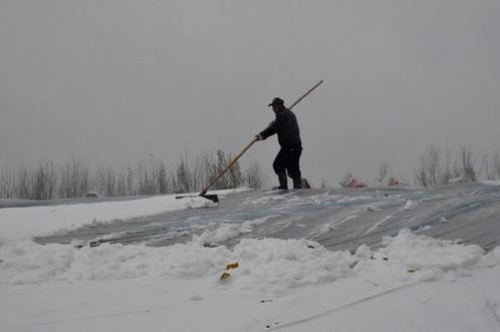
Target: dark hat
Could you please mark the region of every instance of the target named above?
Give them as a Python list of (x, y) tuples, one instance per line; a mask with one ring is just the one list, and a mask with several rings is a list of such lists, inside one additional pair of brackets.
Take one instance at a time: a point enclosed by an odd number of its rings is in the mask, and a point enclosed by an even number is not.
[(272, 103), (271, 103), (267, 106), (269, 107), (273, 105), (283, 106), (284, 105), (284, 101), (281, 98), (277, 97), (273, 99)]

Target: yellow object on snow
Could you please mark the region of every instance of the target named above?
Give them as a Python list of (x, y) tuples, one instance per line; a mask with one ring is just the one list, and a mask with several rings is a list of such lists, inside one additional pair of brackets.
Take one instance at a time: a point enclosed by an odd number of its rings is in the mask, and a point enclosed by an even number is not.
[(230, 277), (231, 275), (231, 274), (225, 271), (221, 274), (220, 279), (220, 280), (224, 280)]
[(233, 263), (230, 263), (226, 265), (226, 270), (235, 269), (239, 267), (239, 263), (237, 262)]

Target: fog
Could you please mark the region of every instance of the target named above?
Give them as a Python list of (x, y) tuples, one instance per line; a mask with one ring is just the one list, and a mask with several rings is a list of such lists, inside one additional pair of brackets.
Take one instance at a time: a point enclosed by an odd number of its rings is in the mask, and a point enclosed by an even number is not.
[[(303, 174), (317, 186), (323, 178), (334, 184), (348, 171), (370, 178), (376, 173), (379, 162), (388, 161), (396, 175), (412, 178), (419, 157), (429, 144), (468, 145), (478, 154), (499, 151), (500, 134), (500, 2), (495, 0), (343, 1), (154, 1), (0, 0), (0, 165), (33, 164), (44, 158), (59, 163), (73, 156), (97, 165), (129, 166), (153, 155), (173, 167), (183, 155), (193, 156), (216, 149), (237, 153), (275, 117), (267, 104), (278, 95), (289, 105), (322, 78), (326, 82), (294, 108), (299, 121), (304, 147), (301, 163)], [(257, 160), (270, 175), (278, 145), (275, 137), (255, 145), (242, 159), (243, 164)]]

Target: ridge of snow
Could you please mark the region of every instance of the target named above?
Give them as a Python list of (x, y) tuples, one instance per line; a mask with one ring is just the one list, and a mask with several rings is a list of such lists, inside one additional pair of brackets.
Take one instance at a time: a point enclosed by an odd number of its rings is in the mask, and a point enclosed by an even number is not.
[(231, 250), (223, 246), (206, 248), (197, 241), (165, 247), (153, 248), (140, 245), (103, 244), (97, 247), (85, 247), (80, 249), (67, 245), (51, 244), (39, 245), (29, 241), (10, 242), (0, 247), (1, 270), (0, 275), (0, 284), (33, 284), (52, 282), (76, 282), (102, 280), (115, 280), (148, 277), (158, 277), (168, 280), (191, 279), (210, 277), (215, 282), (227, 263), (240, 259), (240, 268), (231, 271), (232, 277), (226, 286), (244, 290), (282, 294), (302, 286), (329, 283), (338, 279), (359, 275), (368, 277), (381, 276), (399, 281), (422, 281), (439, 280), (446, 276), (457, 277), (465, 274), (468, 269), (480, 265), (495, 265), (500, 263), (500, 249), (485, 256), (480, 246), (457, 244), (452, 241), (435, 239), (403, 230), (397, 236), (384, 238), (383, 247), (373, 253), (367, 246), (361, 246), (354, 255), (346, 251), (329, 251), (317, 243), (307, 240), (243, 239)]

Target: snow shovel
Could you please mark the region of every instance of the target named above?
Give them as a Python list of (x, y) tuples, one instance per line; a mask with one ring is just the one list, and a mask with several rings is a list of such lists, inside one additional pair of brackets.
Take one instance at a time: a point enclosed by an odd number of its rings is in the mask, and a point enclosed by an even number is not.
[[(198, 196), (206, 198), (216, 203), (220, 202), (216, 194), (207, 195), (208, 190), (233, 166), (239, 159), (254, 143), (258, 141), (258, 139), (254, 138), (238, 155), (233, 158), (217, 176), (210, 180), (209, 184), (200, 192)], [(294, 107), (308, 95), (320, 85), (324, 82), (321, 80), (297, 100), (289, 107), (290, 111)], [(184, 198), (188, 196), (178, 196), (177, 199)]]

